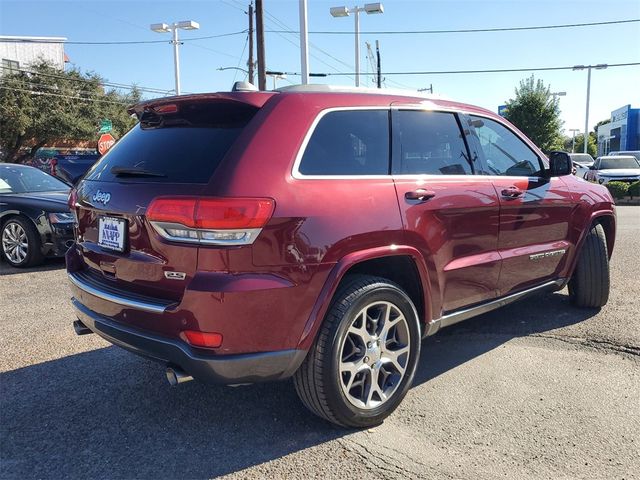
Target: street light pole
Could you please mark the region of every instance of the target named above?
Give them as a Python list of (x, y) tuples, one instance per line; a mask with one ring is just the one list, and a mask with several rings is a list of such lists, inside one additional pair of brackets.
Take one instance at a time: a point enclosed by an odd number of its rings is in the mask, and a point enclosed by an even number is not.
[[(308, 54), (308, 37), (307, 14), (307, 0), (299, 0), (300, 33), (301, 64), (301, 84), (305, 85), (309, 83)], [(274, 79), (274, 90), (275, 88), (275, 77)]]
[(176, 96), (181, 94), (180, 82), (179, 49), (178, 29), (191, 30), (199, 29), (199, 23), (191, 20), (181, 21), (173, 23), (170, 25), (165, 23), (151, 24), (150, 29), (155, 32), (160, 33), (172, 33), (172, 38), (171, 42), (173, 46), (174, 56), (174, 65), (175, 87)]
[(588, 135), (589, 131), (588, 124), (589, 115), (590, 97), (591, 70), (591, 66), (589, 66), (588, 71), (587, 87), (586, 102), (585, 125), (585, 130), (583, 141), (584, 139), (583, 153), (588, 153), (588, 140), (589, 136)]
[(360, 87), (360, 35), (359, 12), (365, 12), (368, 14), (384, 13), (384, 9), (382, 3), (369, 3), (361, 7), (356, 6), (352, 8), (349, 8), (345, 6), (330, 8), (330, 14), (335, 18), (348, 16), (353, 13), (354, 14), (355, 28), (355, 85)]
[(605, 69), (609, 66), (606, 64), (598, 64), (596, 65), (577, 65), (573, 67), (573, 70), (584, 70), (585, 68), (588, 70), (587, 81), (586, 109), (585, 120), (584, 141), (584, 145), (583, 152), (588, 154), (588, 147), (589, 129), (588, 125), (589, 117), (590, 95), (591, 71), (592, 68), (599, 69)]
[(175, 85), (176, 95), (180, 95), (181, 91), (180, 84), (179, 57), (178, 38), (178, 29), (173, 27), (172, 32), (172, 39), (174, 54), (174, 67)]
[(355, 86), (360, 86), (360, 33), (359, 14), (359, 10), (356, 6), (354, 15), (355, 23)]

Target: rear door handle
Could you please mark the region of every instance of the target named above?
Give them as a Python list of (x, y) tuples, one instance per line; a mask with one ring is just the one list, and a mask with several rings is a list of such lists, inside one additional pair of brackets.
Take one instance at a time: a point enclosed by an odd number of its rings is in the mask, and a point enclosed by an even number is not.
[(513, 199), (518, 198), (524, 195), (525, 192), (518, 188), (514, 186), (509, 186), (511, 187), (506, 188), (501, 191), (501, 195), (506, 198), (509, 199)]
[(420, 189), (415, 190), (406, 192), (405, 195), (405, 199), (409, 200), (413, 200), (426, 201), (434, 197), (435, 197), (436, 193), (432, 190)]

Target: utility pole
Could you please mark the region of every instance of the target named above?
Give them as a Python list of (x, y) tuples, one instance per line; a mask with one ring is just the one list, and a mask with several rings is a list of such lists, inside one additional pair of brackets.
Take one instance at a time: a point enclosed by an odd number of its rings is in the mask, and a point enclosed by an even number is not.
[(256, 7), (256, 32), (257, 54), (258, 78), (258, 86), (259, 90), (266, 90), (266, 72), (265, 55), (264, 32), (263, 9), (263, 0), (256, 0), (255, 9)]
[(380, 41), (376, 40), (376, 44), (377, 66), (377, 88), (381, 88), (382, 87), (381, 66), (381, 59), (379, 46), (379, 42)]
[(253, 3), (250, 3), (248, 10), (249, 24), (248, 53), (248, 82), (252, 84), (254, 83), (254, 63), (253, 59), (254, 53), (253, 54), (254, 46), (254, 38), (253, 15), (254, 15), (253, 8)]
[(433, 86), (434, 85), (430, 84), (430, 87), (426, 88), (422, 88), (417, 90), (419, 92), (424, 92), (429, 91), (430, 94), (433, 94)]

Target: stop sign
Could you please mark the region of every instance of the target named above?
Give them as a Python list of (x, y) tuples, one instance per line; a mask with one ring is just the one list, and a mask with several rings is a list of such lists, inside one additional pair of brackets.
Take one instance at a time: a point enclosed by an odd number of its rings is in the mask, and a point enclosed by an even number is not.
[(103, 134), (99, 137), (98, 144), (98, 151), (100, 155), (104, 155), (113, 145), (115, 141), (114, 137), (111, 134), (107, 133)]

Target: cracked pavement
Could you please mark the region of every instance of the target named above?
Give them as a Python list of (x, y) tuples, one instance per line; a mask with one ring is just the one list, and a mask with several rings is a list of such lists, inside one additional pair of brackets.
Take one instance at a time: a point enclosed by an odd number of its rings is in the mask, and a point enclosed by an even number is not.
[(640, 207), (618, 206), (617, 244), (612, 263), (612, 290), (609, 304), (598, 312), (571, 308), (565, 291), (534, 297), (446, 329), (422, 342), (423, 351), (414, 385), (400, 407), (383, 425), (367, 431), (342, 430), (315, 418), (300, 405), (290, 381), (236, 388), (206, 386), (191, 382), (173, 389), (166, 384), (162, 367), (109, 345), (94, 335), (75, 337), (62, 262), (53, 260), (37, 270), (15, 271), (0, 263), (0, 479), (52, 478), (159, 479), (168, 478), (298, 478), (348, 479), (445, 478), (606, 478), (627, 479), (640, 478), (640, 259)]

